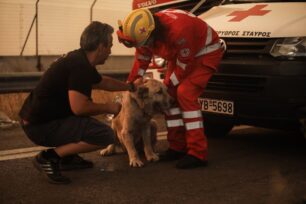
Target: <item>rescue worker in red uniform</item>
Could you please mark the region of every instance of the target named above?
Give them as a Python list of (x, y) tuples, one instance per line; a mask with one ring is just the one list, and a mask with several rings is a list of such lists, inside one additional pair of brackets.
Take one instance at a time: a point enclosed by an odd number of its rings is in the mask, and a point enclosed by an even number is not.
[(179, 160), (175, 166), (180, 169), (188, 169), (207, 165), (207, 154), (208, 148), (207, 139), (204, 132), (202, 113), (198, 98), (204, 91), (207, 84), (212, 75), (216, 71), (223, 54), (223, 49), (220, 43), (217, 33), (205, 22), (192, 14), (182, 10), (170, 9), (164, 10), (153, 14), (147, 9), (138, 9), (133, 11), (127, 16), (123, 22), (119, 21), (119, 29), (117, 33), (119, 41), (127, 47), (135, 47), (136, 49), (134, 64), (127, 81), (132, 82), (138, 78), (143, 77), (154, 55), (160, 56), (168, 61), (164, 82), (168, 89), (169, 94), (176, 99), (175, 106), (170, 109), (165, 115), (168, 133), (167, 137), (169, 144), (169, 149), (164, 153), (160, 155), (160, 161), (168, 161)]

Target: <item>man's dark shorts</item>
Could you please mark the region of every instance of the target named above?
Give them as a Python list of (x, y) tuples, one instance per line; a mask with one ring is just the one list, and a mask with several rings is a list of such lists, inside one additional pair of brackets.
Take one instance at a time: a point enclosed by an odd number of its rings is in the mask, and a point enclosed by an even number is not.
[(43, 146), (51, 147), (55, 147), (71, 143), (77, 143), (81, 141), (91, 144), (96, 145), (103, 147), (113, 143), (115, 138), (113, 130), (108, 125), (101, 122), (94, 118), (88, 117), (71, 116), (67, 118), (57, 120), (42, 124), (36, 124), (34, 125), (30, 124), (22, 126), (26, 134), (35, 144)]

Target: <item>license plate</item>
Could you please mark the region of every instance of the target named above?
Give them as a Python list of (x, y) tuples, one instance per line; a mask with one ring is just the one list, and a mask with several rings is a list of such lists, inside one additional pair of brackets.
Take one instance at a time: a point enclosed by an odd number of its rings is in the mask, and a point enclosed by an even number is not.
[(205, 98), (198, 98), (199, 102), (201, 105), (201, 107), (202, 111), (206, 112), (217, 113), (221, 114), (234, 115), (234, 101), (220, 100)]

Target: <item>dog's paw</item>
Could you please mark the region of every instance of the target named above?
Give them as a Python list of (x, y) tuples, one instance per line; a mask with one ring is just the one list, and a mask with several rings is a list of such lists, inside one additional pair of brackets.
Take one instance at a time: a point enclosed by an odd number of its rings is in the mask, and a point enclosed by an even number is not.
[(131, 167), (143, 167), (144, 165), (144, 164), (141, 160), (137, 159), (131, 159), (129, 164), (130, 164)]
[(109, 145), (105, 148), (100, 151), (100, 155), (103, 156), (108, 156), (114, 154), (115, 147), (112, 143), (111, 145)]
[(146, 157), (147, 161), (152, 162), (158, 161), (159, 160), (159, 156), (153, 152), (150, 154), (146, 155)]
[(113, 154), (114, 153), (107, 148), (104, 148), (106, 149), (102, 149), (100, 152), (100, 155), (103, 156), (109, 156)]

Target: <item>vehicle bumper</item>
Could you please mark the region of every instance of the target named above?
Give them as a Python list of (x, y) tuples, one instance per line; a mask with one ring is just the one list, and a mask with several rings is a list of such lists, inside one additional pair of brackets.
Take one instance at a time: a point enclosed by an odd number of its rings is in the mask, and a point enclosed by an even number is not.
[(234, 115), (231, 116), (227, 115), (211, 113), (204, 113), (204, 117), (209, 117), (218, 120), (228, 120), (236, 124), (245, 124), (266, 127), (273, 127), (289, 129), (295, 128), (298, 124), (299, 118), (306, 117), (306, 61), (290, 61), (268, 60), (246, 60), (244, 61), (232, 59), (227, 59), (222, 61), (219, 72), (214, 75), (210, 81), (204, 93), (201, 97), (214, 99), (234, 101)]

